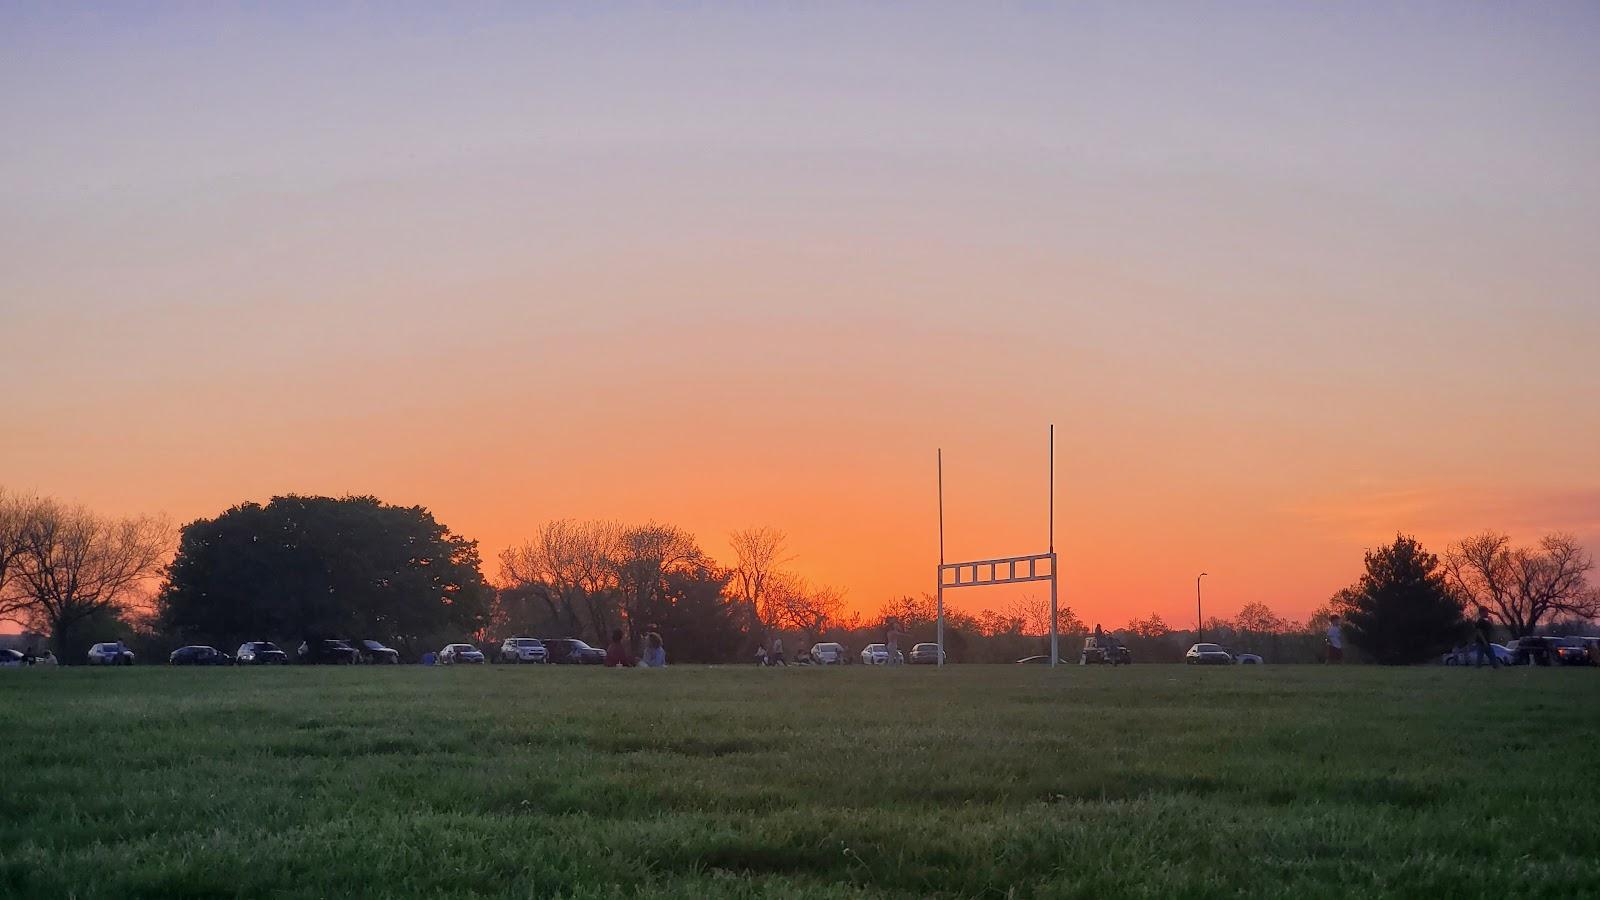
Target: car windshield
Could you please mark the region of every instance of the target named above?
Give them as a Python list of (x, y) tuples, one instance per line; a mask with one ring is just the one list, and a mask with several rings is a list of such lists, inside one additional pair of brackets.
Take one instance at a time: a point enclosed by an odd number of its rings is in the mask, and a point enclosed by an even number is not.
[(581, 640), (575, 639), (571, 639), (569, 642), (572, 649), (593, 649), (592, 647)]
[(920, 650), (930, 650), (937, 649), (937, 644), (931, 643), (919, 643), (913, 647), (913, 651)]
[(1196, 647), (1197, 652), (1222, 652), (1222, 648), (1220, 646), (1213, 644), (1198, 644)]
[(542, 642), (537, 639), (527, 638), (514, 639), (511, 643), (515, 646), (520, 647), (538, 647), (542, 646)]
[(879, 644), (875, 643), (873, 644), (869, 644), (865, 649), (872, 652), (884, 651), (886, 649), (884, 644)]
[(473, 645), (459, 644), (454, 646), (455, 652), (475, 652), (476, 649)]

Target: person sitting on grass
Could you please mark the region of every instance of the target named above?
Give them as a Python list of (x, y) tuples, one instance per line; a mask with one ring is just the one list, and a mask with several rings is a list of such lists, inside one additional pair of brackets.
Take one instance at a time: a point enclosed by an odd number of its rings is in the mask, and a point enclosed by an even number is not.
[(660, 635), (655, 632), (651, 632), (646, 635), (645, 648), (641, 665), (646, 667), (657, 668), (662, 668), (667, 665), (663, 642)]
[(606, 651), (605, 662), (606, 667), (632, 667), (636, 665), (636, 661), (623, 639), (623, 631), (619, 628), (612, 630), (611, 641)]

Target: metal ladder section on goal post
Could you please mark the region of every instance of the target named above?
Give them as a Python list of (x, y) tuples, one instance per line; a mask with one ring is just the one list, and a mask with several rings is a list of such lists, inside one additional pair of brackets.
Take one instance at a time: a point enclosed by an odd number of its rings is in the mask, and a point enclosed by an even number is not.
[[(984, 586), (1043, 581), (1050, 582), (1050, 667), (1056, 666), (1059, 660), (1058, 631), (1058, 560), (1053, 539), (1054, 488), (1053, 466), (1054, 460), (1053, 423), (1050, 427), (1049, 448), (1049, 550), (1044, 553), (961, 562), (947, 563), (944, 557), (944, 520), (942, 482), (942, 449), (938, 451), (939, 539), (939, 563), (937, 573), (937, 615), (936, 638), (939, 650), (937, 664), (944, 665), (944, 593), (947, 588)], [(1040, 573), (1041, 562), (1049, 569)], [(1018, 573), (1019, 566), (1025, 566), (1027, 571)]]

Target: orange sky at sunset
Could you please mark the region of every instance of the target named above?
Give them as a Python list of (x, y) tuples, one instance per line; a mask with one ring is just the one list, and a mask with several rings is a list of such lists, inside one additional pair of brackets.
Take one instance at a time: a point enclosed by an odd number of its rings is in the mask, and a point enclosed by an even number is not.
[[(1150, 612), (1192, 626), (1194, 575), (1206, 570), (1206, 614), (1229, 615), (1253, 600), (1300, 619), (1357, 576), (1363, 550), (1406, 530), (1434, 549), (1477, 529), (1503, 529), (1523, 543), (1562, 529), (1600, 552), (1600, 254), (1600, 98), (1593, 7), (1529, 18), (1441, 5), (1431, 15), (1303, 9), (1209, 17), (1174, 6), (1163, 17), (1114, 5), (1080, 12), (933, 8), (915, 18), (886, 11), (670, 12), (398, 16), (382, 28), (311, 10), (202, 14), (177, 22), (27, 19), (1, 29), (0, 262), (0, 375), (11, 388), (0, 450), (0, 486), (81, 501), (105, 513), (163, 512), (180, 522), (282, 492), (371, 495), (426, 507), (493, 557), (552, 518), (657, 519), (692, 529), (725, 562), (731, 529), (766, 524), (786, 530), (797, 568), (869, 612), (894, 594), (932, 591), (937, 557), (933, 453), (944, 447), (950, 558), (1044, 551), (1046, 426), (1056, 423), (1057, 534), (1067, 606), (1110, 627)], [(975, 610), (1007, 596), (966, 591), (951, 602)]]

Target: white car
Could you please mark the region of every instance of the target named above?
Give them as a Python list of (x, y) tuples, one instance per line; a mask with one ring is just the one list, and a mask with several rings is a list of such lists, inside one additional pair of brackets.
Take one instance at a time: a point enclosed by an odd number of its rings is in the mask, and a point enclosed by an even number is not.
[[(863, 664), (872, 665), (884, 665), (890, 662), (890, 655), (885, 644), (881, 643), (874, 643), (866, 646), (860, 653), (860, 657)], [(904, 654), (896, 649), (894, 662), (904, 663)]]
[(542, 641), (536, 638), (526, 637), (515, 637), (506, 639), (501, 647), (499, 658), (501, 662), (512, 663), (526, 663), (545, 664), (548, 659), (548, 652)]
[(815, 643), (810, 649), (810, 657), (814, 665), (838, 665), (846, 663), (847, 659), (846, 650), (843, 645), (833, 642)]
[[(1443, 655), (1441, 662), (1446, 665), (1457, 665), (1466, 666), (1478, 664), (1481, 654), (1476, 644), (1469, 644), (1457, 648)], [(1503, 665), (1511, 665), (1513, 658), (1512, 651), (1506, 646), (1496, 643), (1491, 643), (1490, 647), (1495, 658)]]
[(485, 662), (485, 655), (471, 644), (455, 643), (446, 646), (440, 653), (438, 657), (438, 663), (442, 665), (459, 664), (481, 664)]
[(21, 668), (24, 664), (24, 657), (22, 653), (18, 651), (10, 649), (0, 649), (0, 668)]
[(1185, 664), (1233, 664), (1233, 658), (1226, 650), (1219, 645), (1212, 643), (1197, 643), (1190, 648), (1185, 655)]
[(1264, 658), (1257, 654), (1245, 652), (1232, 653), (1234, 662), (1241, 665), (1259, 665), (1264, 664)]
[(89, 665), (132, 665), (134, 661), (134, 654), (119, 642), (96, 643), (88, 652), (87, 661)]

